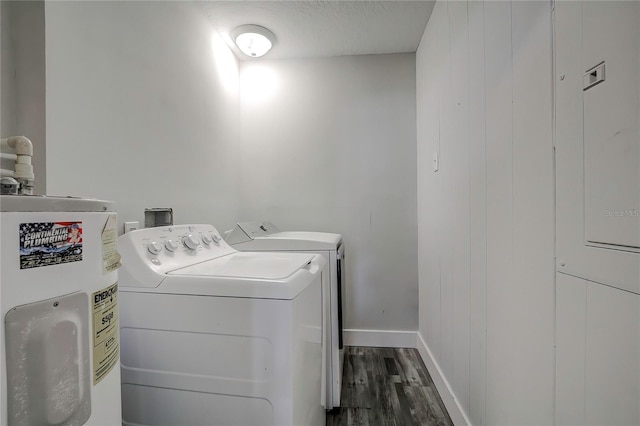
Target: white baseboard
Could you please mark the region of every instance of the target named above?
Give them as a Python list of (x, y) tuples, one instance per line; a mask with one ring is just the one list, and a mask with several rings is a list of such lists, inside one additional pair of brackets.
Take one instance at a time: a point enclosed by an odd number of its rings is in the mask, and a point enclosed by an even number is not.
[(437, 362), (433, 357), (431, 352), (426, 343), (419, 332), (417, 332), (417, 348), (433, 381), (454, 425), (458, 426), (471, 425), (471, 423), (455, 396), (448, 382), (444, 376)]
[(372, 330), (352, 329), (343, 329), (344, 345), (349, 346), (386, 347), (397, 348), (416, 348), (417, 338), (417, 331)]

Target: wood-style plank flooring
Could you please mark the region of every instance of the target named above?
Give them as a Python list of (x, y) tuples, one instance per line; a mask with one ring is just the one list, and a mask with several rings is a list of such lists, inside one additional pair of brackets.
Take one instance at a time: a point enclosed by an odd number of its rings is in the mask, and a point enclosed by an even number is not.
[(366, 426), (453, 425), (429, 374), (416, 349), (400, 348), (346, 347), (344, 364), (341, 403), (341, 408), (327, 414), (327, 426)]

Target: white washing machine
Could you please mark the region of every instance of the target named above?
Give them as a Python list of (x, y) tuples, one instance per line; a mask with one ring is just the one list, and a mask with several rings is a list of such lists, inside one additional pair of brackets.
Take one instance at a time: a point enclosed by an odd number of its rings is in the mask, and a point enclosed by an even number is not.
[(321, 386), (322, 334), (321, 285), (325, 261), (322, 256), (296, 253), (241, 253), (227, 245), (212, 225), (181, 225), (141, 229), (123, 235), (118, 239), (123, 265), (120, 271), (123, 425), (278, 425), (325, 425), (325, 412), (320, 403)]
[(341, 234), (318, 232), (283, 232), (270, 222), (239, 222), (235, 228), (226, 232), (225, 239), (233, 248), (242, 251), (260, 251), (301, 252), (319, 254), (326, 259), (329, 271), (323, 282), (323, 305), (325, 334), (324, 339), (325, 346), (323, 358), (323, 404), (327, 410), (339, 407), (341, 393), (343, 358), (343, 320), (345, 269), (345, 252)]
[(0, 425), (115, 425), (121, 423), (121, 405), (118, 326), (118, 284), (117, 219), (113, 202), (63, 197), (2, 195), (0, 199), (0, 269), (2, 324), (0, 328), (1, 378), (1, 398)]

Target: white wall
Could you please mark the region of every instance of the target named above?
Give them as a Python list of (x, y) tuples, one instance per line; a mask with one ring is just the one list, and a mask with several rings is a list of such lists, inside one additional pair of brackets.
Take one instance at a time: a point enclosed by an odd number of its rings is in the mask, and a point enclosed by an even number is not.
[[(417, 312), (415, 113), (415, 54), (392, 54), (313, 59), (251, 62), (242, 64), (242, 177), (241, 220), (271, 220), (284, 230), (312, 230), (341, 233), (346, 243), (347, 273), (346, 328), (373, 330), (417, 330)], [(258, 80), (264, 82), (260, 86), (251, 85)]]
[(46, 186), (45, 116), (45, 64), (44, 1), (2, 1), (2, 7), (2, 75), (2, 138), (21, 134), (27, 136), (33, 142), (34, 154), (32, 161), (36, 178), (35, 183), (35, 193), (44, 195)]
[[(415, 111), (415, 55), (407, 54), (284, 61), (251, 62), (245, 65), (262, 64), (276, 76), (278, 92), (256, 103), (255, 92), (246, 88), (240, 117), (239, 93), (222, 85), (221, 78), (235, 73), (218, 67), (226, 52), (212, 53), (210, 25), (200, 11), (180, 2), (54, 2), (46, 4), (48, 193), (93, 196), (117, 201), (120, 221), (143, 220), (144, 207), (174, 207), (175, 223), (208, 222), (227, 230), (236, 220), (271, 219), (283, 228), (344, 233), (349, 258), (346, 326), (357, 330), (417, 330)], [(238, 142), (242, 131), (242, 152)]]
[(4, 137), (4, 133), (6, 126), (5, 122), (7, 119), (6, 113), (8, 107), (4, 104), (8, 102), (8, 94), (6, 78), (7, 78), (7, 66), (10, 55), (9, 54), (9, 42), (8, 44), (9, 27), (7, 14), (4, 3), (0, 3), (0, 138)]
[(47, 182), (49, 195), (63, 194), (97, 197), (116, 201), (120, 222), (135, 220), (144, 223), (144, 209), (148, 207), (173, 207), (175, 223), (212, 223), (222, 229), (230, 227), (238, 217), (237, 201), (239, 120), (238, 66), (227, 47), (219, 40), (215, 43), (210, 23), (194, 3), (172, 2), (46, 2), (47, 156)]
[[(285, 229), (305, 229), (343, 233), (349, 253), (346, 327), (357, 330), (417, 330), (415, 110), (415, 54), (405, 54), (313, 59), (297, 61), (259, 61), (274, 73), (279, 85), (272, 97), (256, 103), (251, 89), (246, 89), (240, 118), (237, 63), (224, 44), (212, 49), (213, 32), (206, 18), (193, 4), (174, 2), (47, 2), (45, 7), (46, 27), (46, 120), (47, 194), (85, 196), (115, 200), (120, 222), (137, 220), (143, 224), (145, 207), (173, 207), (175, 223), (206, 222), (227, 230), (236, 220), (271, 219)], [(28, 114), (13, 109), (3, 116), (3, 121)], [(16, 51), (11, 44), (2, 55), (13, 57)], [(17, 96), (12, 85), (3, 100)], [(44, 64), (32, 68), (44, 76)]]
[[(0, 54), (1, 58), (0, 75), (0, 83), (2, 95), (0, 98), (1, 109), (0, 120), (0, 126), (2, 130), (0, 137), (5, 138), (15, 135), (17, 125), (16, 114), (16, 106), (17, 98), (16, 81), (15, 46), (12, 20), (14, 13), (14, 6), (15, 2), (7, 1), (2, 1), (0, 4), (1, 19), (0, 26), (1, 39), (0, 40)], [(7, 168), (9, 162), (3, 162), (3, 168)]]
[[(551, 72), (551, 15), (550, 2), (437, 2), (417, 53), (418, 219), (419, 237), (418, 247), (420, 316), (419, 327), (421, 353), (437, 371), (432, 371), (454, 420), (479, 424), (553, 424), (554, 391), (554, 213)], [(432, 153), (439, 152), (440, 171), (432, 170)]]

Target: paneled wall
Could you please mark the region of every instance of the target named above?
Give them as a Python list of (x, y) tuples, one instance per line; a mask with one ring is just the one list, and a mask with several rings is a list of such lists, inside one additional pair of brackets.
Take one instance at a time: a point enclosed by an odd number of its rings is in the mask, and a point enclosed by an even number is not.
[[(437, 373), (439, 386), (454, 420), (476, 424), (549, 424), (553, 422), (554, 358), (554, 212), (551, 65), (551, 5), (547, 2), (438, 2), (435, 7), (417, 53), (417, 96), (419, 271), (419, 346), (425, 359)], [(436, 156), (438, 171), (434, 170)]]

